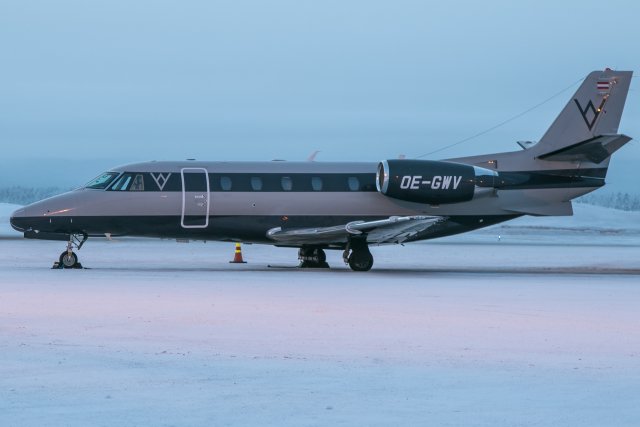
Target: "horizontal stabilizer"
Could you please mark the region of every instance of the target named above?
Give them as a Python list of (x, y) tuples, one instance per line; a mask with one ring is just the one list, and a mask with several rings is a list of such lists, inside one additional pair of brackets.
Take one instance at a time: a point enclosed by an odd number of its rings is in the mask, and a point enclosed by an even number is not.
[(550, 161), (584, 161), (599, 164), (608, 158), (616, 151), (633, 138), (618, 133), (613, 135), (604, 135), (589, 139), (567, 147), (537, 156), (540, 159)]

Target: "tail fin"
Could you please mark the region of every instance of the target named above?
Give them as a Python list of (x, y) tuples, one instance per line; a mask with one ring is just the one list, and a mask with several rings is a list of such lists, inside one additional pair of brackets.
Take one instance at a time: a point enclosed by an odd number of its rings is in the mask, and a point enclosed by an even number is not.
[(555, 160), (552, 155), (559, 152), (601, 136), (617, 134), (621, 117), (632, 77), (632, 71), (614, 71), (610, 69), (602, 71), (595, 71), (590, 73), (536, 146), (537, 157), (549, 160)]

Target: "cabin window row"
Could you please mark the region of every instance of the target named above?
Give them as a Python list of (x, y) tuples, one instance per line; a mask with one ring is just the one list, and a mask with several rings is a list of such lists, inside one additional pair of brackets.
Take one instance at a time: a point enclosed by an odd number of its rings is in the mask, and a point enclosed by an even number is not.
[[(237, 174), (209, 174), (209, 190), (216, 192), (234, 191), (255, 192), (284, 192), (291, 191), (295, 192), (350, 191), (375, 191), (375, 174)], [(107, 191), (182, 191), (182, 177), (180, 173), (134, 173), (123, 173), (116, 179), (112, 179)], [(187, 191), (206, 191), (207, 183), (204, 174), (192, 173), (184, 173), (184, 184)]]

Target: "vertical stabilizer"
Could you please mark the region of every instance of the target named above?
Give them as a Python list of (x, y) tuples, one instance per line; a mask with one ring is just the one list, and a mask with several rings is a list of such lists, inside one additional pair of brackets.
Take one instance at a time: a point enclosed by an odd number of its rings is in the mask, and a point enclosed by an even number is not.
[(536, 146), (539, 155), (559, 150), (599, 136), (617, 134), (621, 117), (632, 77), (632, 71), (616, 71), (608, 69), (602, 71), (595, 71), (590, 73)]

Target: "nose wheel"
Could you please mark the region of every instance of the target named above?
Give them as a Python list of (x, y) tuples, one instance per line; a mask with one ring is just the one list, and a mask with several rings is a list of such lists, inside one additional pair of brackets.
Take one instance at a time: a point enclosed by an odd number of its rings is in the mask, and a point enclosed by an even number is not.
[(82, 267), (77, 267), (79, 264), (77, 255), (72, 251), (65, 251), (60, 255), (58, 264), (63, 267), (57, 267), (60, 268), (80, 268)]
[(83, 234), (81, 239), (76, 235), (70, 235), (70, 239), (67, 243), (67, 249), (63, 252), (60, 255), (58, 262), (55, 262), (52, 268), (55, 269), (79, 269), (83, 268), (78, 260), (78, 256), (73, 251), (74, 246), (78, 251), (87, 239), (88, 238), (87, 234)]

